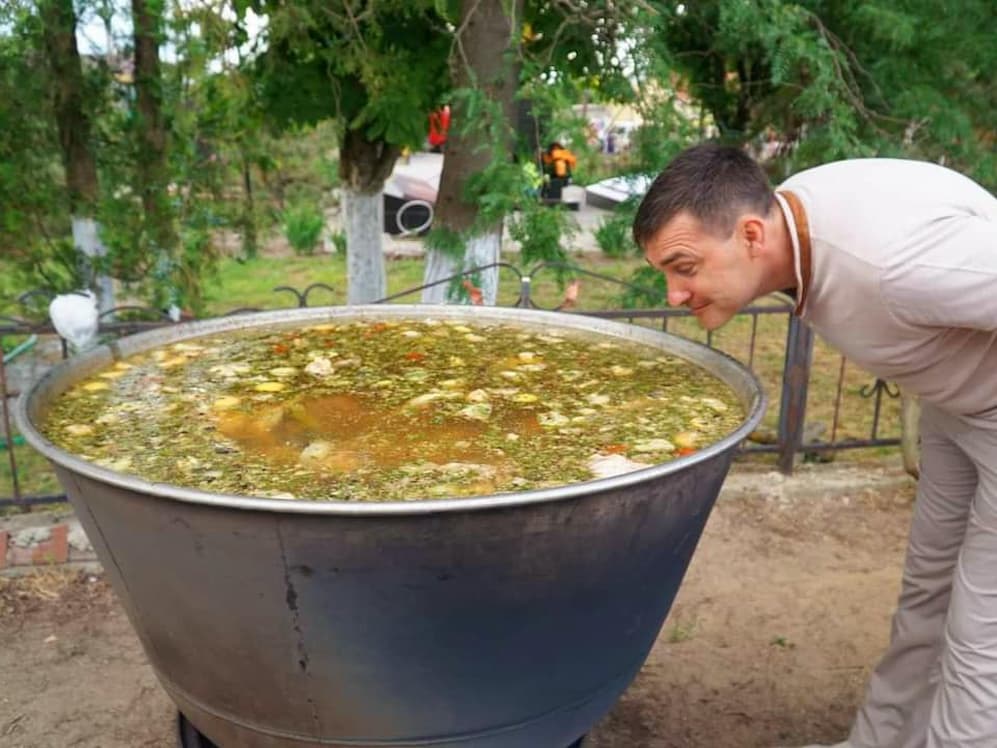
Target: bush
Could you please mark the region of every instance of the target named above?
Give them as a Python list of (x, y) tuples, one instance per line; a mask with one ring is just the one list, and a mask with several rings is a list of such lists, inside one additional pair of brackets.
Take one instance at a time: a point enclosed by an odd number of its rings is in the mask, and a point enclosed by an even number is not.
[(289, 243), (297, 254), (309, 255), (313, 253), (321, 236), (325, 221), (324, 216), (319, 208), (314, 203), (303, 201), (291, 206), (283, 212), (283, 220), (285, 235)]
[(331, 233), (331, 239), (335, 248), (336, 254), (344, 256), (347, 254), (347, 238), (345, 232), (342, 230), (336, 230)]
[(620, 258), (640, 253), (632, 238), (632, 229), (633, 213), (628, 210), (623, 210), (606, 219), (595, 229), (594, 237), (599, 247), (607, 256)]

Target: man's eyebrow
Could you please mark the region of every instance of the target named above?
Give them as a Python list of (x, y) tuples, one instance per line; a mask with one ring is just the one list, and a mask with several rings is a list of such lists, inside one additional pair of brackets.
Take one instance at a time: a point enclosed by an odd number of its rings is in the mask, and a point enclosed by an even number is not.
[(689, 256), (684, 250), (678, 250), (666, 256), (656, 264), (650, 261), (650, 259), (645, 257), (648, 263), (652, 265), (652, 267), (663, 268), (677, 260)]

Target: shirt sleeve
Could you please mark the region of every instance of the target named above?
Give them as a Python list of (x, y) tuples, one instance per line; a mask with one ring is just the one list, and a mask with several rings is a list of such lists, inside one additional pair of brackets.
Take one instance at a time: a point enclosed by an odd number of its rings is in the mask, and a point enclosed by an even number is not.
[(976, 329), (984, 331), (997, 331), (997, 223), (980, 216), (966, 215), (951, 217), (933, 222), (921, 236), (913, 237), (907, 247), (897, 253), (897, 260), (882, 276), (880, 288), (884, 301), (898, 320), (910, 325)]

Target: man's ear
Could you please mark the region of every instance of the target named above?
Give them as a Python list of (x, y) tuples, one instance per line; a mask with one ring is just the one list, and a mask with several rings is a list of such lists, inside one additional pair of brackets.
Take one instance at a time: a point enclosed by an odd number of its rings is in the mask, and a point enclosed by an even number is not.
[(748, 213), (743, 215), (738, 219), (735, 231), (738, 237), (746, 246), (749, 252), (750, 256), (755, 257), (760, 253), (764, 245), (766, 236), (765, 231), (765, 223), (763, 218), (752, 213)]

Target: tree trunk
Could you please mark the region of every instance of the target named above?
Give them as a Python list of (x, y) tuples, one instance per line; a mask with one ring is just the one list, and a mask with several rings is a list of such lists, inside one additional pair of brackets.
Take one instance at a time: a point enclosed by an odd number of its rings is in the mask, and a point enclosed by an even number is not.
[[(81, 62), (76, 41), (76, 20), (72, 0), (47, 0), (40, 5), (47, 55), (52, 72), (54, 104), (69, 197), (74, 245), (80, 253), (85, 276), (89, 276), (93, 266), (107, 253), (99, 238), (99, 226), (94, 217), (98, 196), (98, 181), (95, 158), (91, 146), (91, 121), (84, 105), (84, 87)], [(107, 275), (98, 275), (97, 280), (100, 312), (111, 310), (114, 305), (112, 282)]]
[[(437, 250), (428, 251), (423, 283), (429, 284), (453, 274), (458, 267), (471, 268), (499, 260), (502, 228), (502, 220), (484, 227), (476, 225), (478, 206), (464, 199), (463, 192), (468, 179), (496, 156), (496, 144), (488, 141), (488, 128), (478, 126), (464, 133), (468, 121), (463, 99), (454, 106), (454, 127), (449, 131), (434, 220), (434, 226), (463, 235), (469, 241), (463, 259), (440, 257)], [(516, 61), (522, 18), (523, 0), (463, 0), (459, 34), (451, 60), (452, 75), (457, 88), (477, 88), (484, 92), (489, 100), (501, 104), (506, 124), (515, 121), (514, 95), (517, 87)], [(481, 273), (480, 283), (486, 303), (494, 304), (498, 281), (498, 269), (492, 269)], [(429, 303), (443, 301), (447, 286), (437, 286), (423, 291), (423, 301)], [(499, 144), (498, 148), (508, 151), (508, 144)]]
[(359, 304), (377, 301), (386, 295), (386, 275), (382, 247), (383, 221), (383, 184), (392, 171), (401, 149), (382, 140), (370, 141), (362, 131), (346, 130), (340, 149), (340, 170), (344, 221), (347, 243), (347, 262), (348, 304)]
[(132, 9), (134, 29), (134, 45), (136, 104), (138, 119), (137, 167), (138, 187), (149, 233), (157, 252), (172, 255), (176, 243), (168, 192), (167, 134), (162, 112), (162, 84), (158, 51), (162, 11), (162, 0), (132, 0)]
[(423, 289), (420, 302), (430, 304), (444, 304), (450, 300), (450, 284), (438, 282), (462, 272), (463, 260), (437, 250), (428, 250), (425, 257), (424, 274), (424, 283), (438, 283)]

